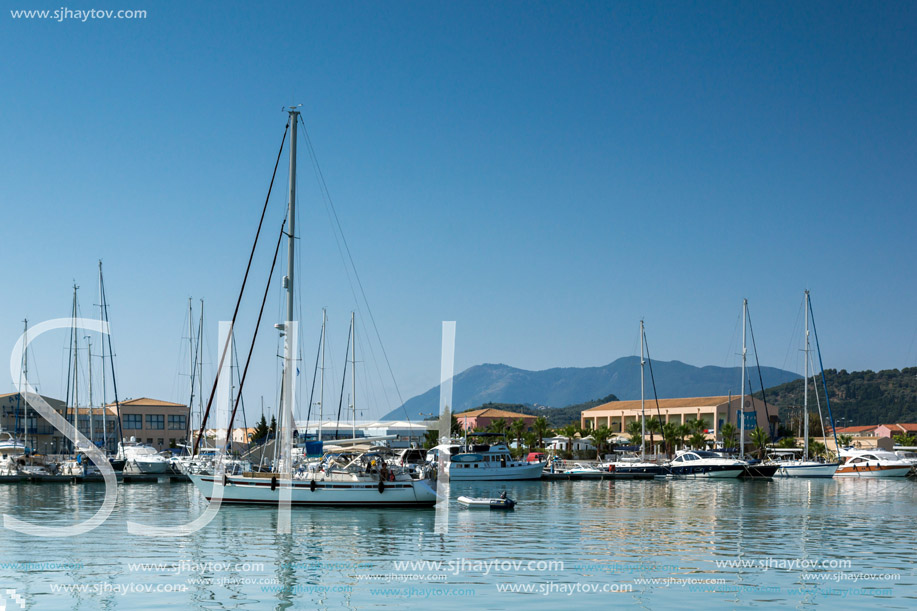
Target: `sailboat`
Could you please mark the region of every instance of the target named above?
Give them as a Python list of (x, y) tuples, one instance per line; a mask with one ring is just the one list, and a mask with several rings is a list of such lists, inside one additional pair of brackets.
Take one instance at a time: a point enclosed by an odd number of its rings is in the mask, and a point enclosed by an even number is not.
[(839, 466), (839, 462), (824, 462), (809, 459), (809, 414), (808, 407), (809, 361), (809, 291), (805, 290), (805, 305), (804, 356), (804, 400), (803, 417), (804, 425), (803, 440), (804, 445), (802, 459), (780, 461), (776, 476), (785, 477), (830, 478), (834, 476)]
[(646, 341), (644, 322), (641, 318), (640, 325), (641, 354), (640, 359), (641, 387), (641, 453), (639, 459), (633, 458), (620, 458), (613, 463), (615, 473), (622, 474), (644, 474), (660, 477), (668, 474), (668, 469), (664, 466), (646, 459), (646, 438), (645, 393), (645, 387)]
[(413, 478), (406, 470), (387, 464), (381, 456), (356, 452), (328, 456), (320, 463), (311, 463), (308, 468), (294, 473), (292, 461), (293, 398), (292, 387), (295, 366), (291, 366), (296, 323), (294, 319), (294, 278), (296, 174), (297, 131), (300, 112), (292, 107), (288, 112), (290, 133), (289, 164), (289, 194), (287, 224), (288, 266), (284, 284), (286, 303), (286, 321), (275, 326), (285, 335), (285, 363), (278, 440), (283, 440), (283, 451), (271, 472), (248, 472), (240, 475), (218, 474), (189, 474), (190, 479), (206, 499), (224, 503), (277, 505), (288, 500), (292, 506), (383, 506), (432, 507), (438, 498), (429, 480)]

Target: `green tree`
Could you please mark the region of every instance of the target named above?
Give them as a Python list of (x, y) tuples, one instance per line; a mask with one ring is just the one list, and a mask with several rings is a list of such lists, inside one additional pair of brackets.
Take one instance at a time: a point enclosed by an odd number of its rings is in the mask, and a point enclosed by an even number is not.
[(548, 420), (543, 416), (538, 416), (533, 423), (533, 431), (537, 437), (537, 446), (540, 450), (544, 448), (544, 438), (549, 429)]
[(438, 437), (439, 433), (438, 430), (426, 430), (423, 445), (424, 449), (431, 449), (437, 445), (438, 445)]
[[(838, 435), (838, 443), (842, 448), (851, 446), (853, 442), (853, 438), (852, 435), (846, 434)], [(905, 444), (900, 444), (903, 445)]]
[(678, 434), (678, 438), (682, 445), (686, 445), (686, 440), (693, 434), (691, 426), (686, 423), (677, 427)]
[(693, 433), (690, 437), (689, 442), (692, 448), (697, 449), (704, 449), (706, 446), (707, 438), (705, 434), (701, 433)]
[(786, 449), (790, 449), (797, 448), (797, 442), (795, 436), (788, 436), (781, 438), (777, 445), (778, 448)]
[(502, 418), (497, 418), (491, 422), (488, 428), (488, 432), (492, 432), (502, 434), (506, 433), (508, 427), (508, 423)]
[(756, 427), (750, 434), (750, 439), (752, 443), (757, 449), (759, 459), (763, 459), (767, 444), (770, 440), (768, 433), (760, 427)]
[(597, 452), (597, 456), (601, 456), (602, 450), (607, 441), (612, 435), (611, 430), (606, 425), (602, 425), (592, 433), (592, 437), (595, 442)]
[(635, 420), (631, 422), (627, 425), (627, 432), (631, 439), (631, 443), (638, 446), (642, 444), (644, 439), (642, 432), (643, 428), (640, 422)]
[(809, 455), (813, 457), (827, 457), (827, 448), (823, 443), (815, 441), (815, 438), (809, 438), (808, 451)]
[(522, 437), (524, 432), (526, 428), (526, 424), (525, 420), (521, 419), (516, 419), (510, 424), (509, 428), (515, 439), (517, 444), (517, 448), (521, 449), (522, 445)]
[(655, 451), (655, 444), (654, 433), (661, 433), (662, 427), (662, 423), (659, 418), (652, 416), (646, 420), (646, 429), (649, 434), (650, 438), (650, 447), (654, 453)]
[(662, 433), (666, 454), (670, 457), (674, 451), (676, 442), (679, 438), (679, 426), (674, 423), (670, 422), (663, 424)]
[(262, 443), (268, 435), (270, 430), (264, 415), (262, 414), (260, 421), (258, 422), (253, 431), (249, 436), (250, 443), (258, 444)]
[(737, 428), (734, 424), (727, 422), (720, 427), (720, 431), (724, 447), (727, 449), (734, 447), (735, 438), (737, 433)]

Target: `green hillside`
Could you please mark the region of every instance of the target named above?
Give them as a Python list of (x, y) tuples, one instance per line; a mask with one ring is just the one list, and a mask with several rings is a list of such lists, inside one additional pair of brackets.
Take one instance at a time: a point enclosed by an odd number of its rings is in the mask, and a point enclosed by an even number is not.
[[(850, 426), (905, 422), (917, 422), (917, 366), (900, 370), (894, 369), (875, 372), (870, 370), (856, 372), (828, 369), (825, 373), (832, 413), (838, 426)], [(803, 386), (800, 381), (786, 383), (766, 390), (767, 403), (780, 407), (781, 422), (788, 422), (797, 410), (791, 409), (803, 405)], [(809, 385), (809, 404), (811, 412), (815, 412), (817, 408), (812, 381)], [(822, 380), (818, 377), (818, 390), (823, 412), (827, 418)]]

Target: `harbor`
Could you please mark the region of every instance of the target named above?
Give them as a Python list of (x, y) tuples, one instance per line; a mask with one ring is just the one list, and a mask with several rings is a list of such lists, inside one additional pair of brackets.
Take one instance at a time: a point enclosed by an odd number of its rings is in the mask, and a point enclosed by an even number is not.
[(565, 1), (214, 4), (199, 1), (52, 7), (33, 0), (4, 11), (0, 164), (3, 290), (0, 308), (0, 611), (307, 610), (401, 611), (732, 610), (912, 610), (917, 600), (917, 569), (910, 536), (917, 517), (917, 283), (907, 280), (916, 261), (917, 3)]

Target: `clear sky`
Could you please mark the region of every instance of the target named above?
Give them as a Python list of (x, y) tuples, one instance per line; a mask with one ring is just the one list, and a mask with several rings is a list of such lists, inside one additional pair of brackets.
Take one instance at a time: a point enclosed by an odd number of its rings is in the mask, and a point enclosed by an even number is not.
[[(800, 371), (798, 319), (804, 288), (811, 289), (826, 366), (854, 370), (917, 365), (914, 271), (917, 181), (917, 6), (911, 2), (266, 2), (96, 1), (69, 8), (147, 9), (147, 19), (68, 21), (0, 18), (0, 197), (4, 291), (0, 304), (0, 347), (10, 350), (27, 316), (31, 323), (69, 315), (73, 282), (79, 283), (82, 314), (95, 316), (97, 259), (104, 261), (121, 394), (187, 401), (186, 299), (205, 299), (210, 354), (216, 352), (216, 320), (230, 317), (285, 121), (282, 105), (299, 103), (404, 400), (438, 383), (441, 320), (457, 320), (456, 370), (487, 361), (529, 368), (602, 365), (637, 350), (638, 320), (645, 317), (654, 358), (703, 365), (736, 365), (740, 300), (748, 297), (762, 364)], [(329, 310), (329, 405), (337, 402), (349, 314), (355, 303), (309, 158), (301, 150), (299, 214), (305, 373), (311, 376), (322, 306)], [(245, 399), (274, 405), (279, 291), (276, 279)], [(284, 207), (287, 173), (283, 160), (240, 329), (248, 337)], [(36, 341), (34, 370), (43, 393), (62, 397), (68, 335), (60, 331)], [(385, 398), (376, 368), (386, 367), (360, 324), (356, 357), (370, 373), (357, 390), (364, 417), (379, 416), (398, 404)], [(6, 0), (4, 8), (60, 8), (61, 3)]]

